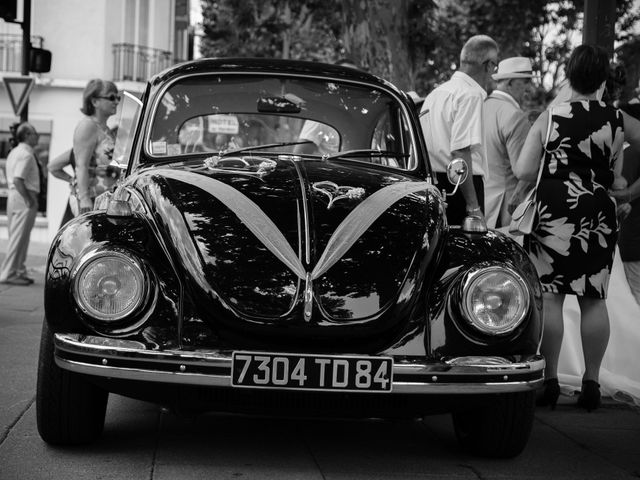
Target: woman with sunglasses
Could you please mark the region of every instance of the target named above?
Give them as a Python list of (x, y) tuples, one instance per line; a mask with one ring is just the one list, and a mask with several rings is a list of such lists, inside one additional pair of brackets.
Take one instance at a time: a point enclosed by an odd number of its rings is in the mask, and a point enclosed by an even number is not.
[(111, 188), (117, 179), (107, 174), (110, 169), (105, 168), (110, 164), (115, 142), (115, 132), (107, 126), (107, 120), (116, 113), (120, 98), (117, 88), (113, 82), (96, 79), (91, 79), (83, 91), (83, 102), (81, 111), (85, 115), (75, 128), (73, 140), (73, 152), (75, 159), (76, 191), (79, 213), (84, 213), (93, 209), (94, 201), (97, 196)]

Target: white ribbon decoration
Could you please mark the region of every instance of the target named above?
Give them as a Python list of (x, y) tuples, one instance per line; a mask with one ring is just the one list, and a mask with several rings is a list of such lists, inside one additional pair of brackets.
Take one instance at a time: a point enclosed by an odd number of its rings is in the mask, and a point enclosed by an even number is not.
[(270, 219), (256, 204), (243, 194), (234, 188), (224, 183), (210, 177), (192, 172), (160, 169), (155, 171), (166, 177), (194, 185), (209, 193), (218, 199), (237, 216), (254, 235), (296, 275), (304, 280), (306, 276), (306, 271), (300, 260), (276, 225)]
[(408, 195), (429, 188), (430, 184), (426, 182), (398, 182), (386, 186), (377, 191), (364, 200), (354, 208), (340, 224), (329, 240), (321, 257), (311, 273), (311, 278), (315, 279), (319, 277), (335, 264), (373, 223), (394, 203)]
[[(259, 206), (239, 191), (229, 185), (207, 176), (191, 172), (165, 169), (159, 169), (154, 172), (169, 178), (195, 185), (218, 199), (237, 216), (248, 229), (278, 258), (295, 274), (302, 280), (308, 280), (306, 269), (282, 233)], [(333, 266), (374, 222), (394, 203), (412, 193), (427, 189), (436, 189), (428, 182), (397, 182), (384, 187), (367, 198), (354, 208), (340, 224), (329, 240), (322, 255), (310, 274), (312, 280), (318, 278)]]

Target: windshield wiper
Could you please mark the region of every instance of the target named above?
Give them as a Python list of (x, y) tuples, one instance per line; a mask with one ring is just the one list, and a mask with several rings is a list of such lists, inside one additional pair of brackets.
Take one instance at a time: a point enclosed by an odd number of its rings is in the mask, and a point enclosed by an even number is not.
[(251, 151), (264, 149), (280, 147), (298, 145), (314, 143), (309, 140), (302, 140), (304, 141), (286, 142), (274, 143), (270, 144), (256, 145), (244, 147), (238, 149), (227, 151), (222, 151), (218, 153), (218, 157), (225, 157), (248, 151)]
[(342, 157), (365, 157), (370, 156), (381, 157), (385, 157), (408, 158), (409, 154), (397, 152), (383, 150), (373, 149), (356, 149), (352, 150), (348, 150), (325, 156), (323, 156), (323, 160), (329, 160)]

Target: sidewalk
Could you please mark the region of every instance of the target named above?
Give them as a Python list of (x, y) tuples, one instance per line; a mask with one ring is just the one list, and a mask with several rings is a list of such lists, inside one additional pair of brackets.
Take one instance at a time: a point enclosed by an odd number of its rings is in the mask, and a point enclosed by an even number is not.
[[(50, 244), (48, 243), (37, 241), (31, 241), (28, 251), (27, 260), (27, 267), (31, 269), (40, 269), (44, 272), (43, 268), (46, 263), (46, 260)], [(3, 261), (6, 254), (8, 240), (5, 238), (0, 238), (0, 262)]]
[[(34, 264), (41, 262), (44, 266), (48, 252), (50, 244), (44, 242), (32, 241), (29, 246), (28, 252), (27, 265)], [(0, 240), (0, 259), (4, 259), (6, 252), (7, 245), (8, 241), (5, 237)]]
[[(34, 279), (34, 284), (27, 286), (20, 286), (0, 284), (0, 309), (5, 310), (11, 310), (22, 305), (30, 305), (42, 309), (42, 303), (44, 280), (49, 244), (42, 242), (30, 242), (26, 264), (29, 276)], [(7, 243), (7, 239), (0, 239), (0, 262), (2, 262), (6, 254)], [(33, 303), (37, 301), (37, 305)]]

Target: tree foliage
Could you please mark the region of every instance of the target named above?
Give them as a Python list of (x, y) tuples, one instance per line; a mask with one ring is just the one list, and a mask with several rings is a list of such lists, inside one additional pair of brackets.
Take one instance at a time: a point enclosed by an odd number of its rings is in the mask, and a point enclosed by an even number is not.
[[(412, 89), (424, 94), (449, 77), (458, 65), (460, 48), (469, 36), (486, 33), (498, 42), (502, 59), (514, 55), (530, 56), (543, 79), (544, 91), (552, 90), (564, 77), (564, 65), (572, 48), (581, 42), (582, 15), (584, 0), (546, 1), (542, 0), (229, 0), (202, 0), (204, 38), (201, 49), (204, 56), (246, 56), (273, 57), (332, 62), (341, 57), (349, 57), (369, 71), (391, 81), (401, 88)], [(635, 59), (633, 52), (640, 46), (632, 32), (639, 16), (633, 0), (616, 0), (618, 19), (616, 30), (617, 40), (631, 46), (623, 51), (626, 59)]]
[(433, 5), (432, 0), (305, 0), (202, 0), (203, 34), (200, 53), (204, 56), (245, 56), (287, 58), (316, 61), (334, 62), (340, 58), (348, 57), (365, 69), (390, 80), (405, 89), (413, 84), (411, 73), (417, 52), (424, 50), (411, 38), (424, 39), (424, 34), (413, 35), (421, 25), (416, 19), (421, 18), (427, 6)]
[(220, 57), (226, 56), (287, 58), (331, 62), (340, 49), (339, 34), (340, 36), (339, 17), (330, 7), (330, 3), (314, 0), (303, 1), (289, 0), (224, 0), (206, 1), (202, 2), (203, 28), (204, 34), (201, 47), (203, 56)]
[[(573, 48), (582, 42), (583, 14), (584, 2), (577, 0), (571, 1), (566, 0), (554, 2), (546, 2), (545, 8), (546, 12), (545, 22), (535, 29), (535, 39), (537, 47), (536, 57), (543, 79), (543, 83), (547, 90), (553, 91), (558, 84), (564, 80), (564, 67)], [(616, 0), (616, 9), (617, 19), (615, 27), (615, 37), (618, 44), (632, 41), (635, 35), (633, 31), (640, 18), (640, 11), (634, 7), (634, 0)]]
[(419, 92), (424, 94), (449, 77), (453, 69), (458, 67), (460, 50), (465, 41), (473, 35), (486, 34), (494, 38), (500, 47), (502, 57), (519, 55), (532, 57), (535, 50), (533, 30), (545, 21), (544, 10), (545, 2), (539, 1), (503, 0), (494, 0), (490, 2), (483, 0), (439, 0), (435, 8), (423, 17), (425, 22), (423, 27), (430, 38), (426, 43), (430, 49), (422, 51), (419, 67), (420, 73), (415, 86)]

